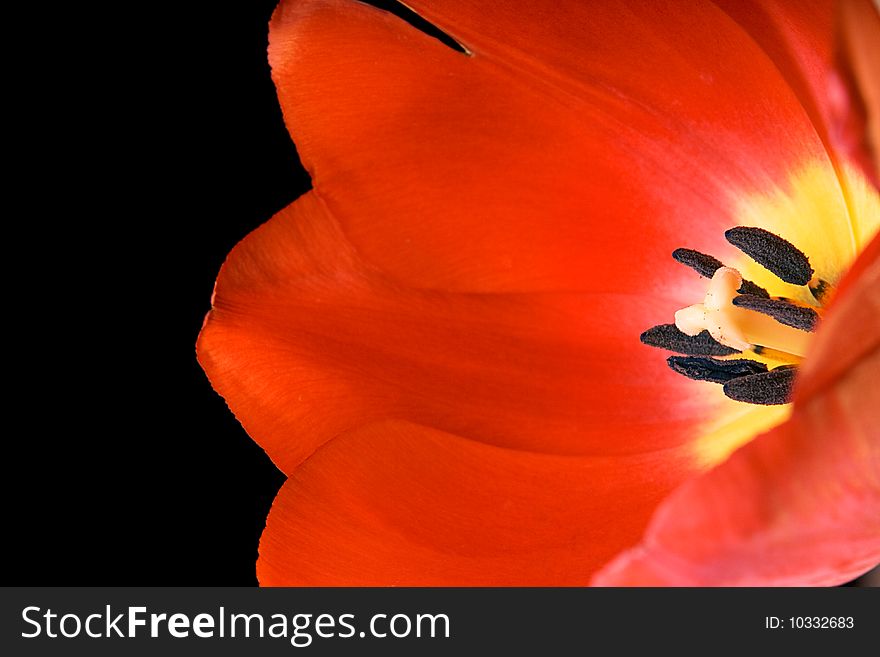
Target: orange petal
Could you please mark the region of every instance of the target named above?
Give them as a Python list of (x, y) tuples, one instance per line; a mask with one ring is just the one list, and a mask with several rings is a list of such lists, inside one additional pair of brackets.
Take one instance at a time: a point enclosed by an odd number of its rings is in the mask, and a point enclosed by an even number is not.
[(386, 419), (402, 419), (494, 445), (545, 453), (614, 455), (666, 449), (692, 440), (711, 403), (693, 383), (671, 372), (653, 350), (638, 343), (637, 335), (657, 317), (671, 316), (673, 302), (631, 294), (591, 293), (468, 294), (407, 289), (361, 262), (322, 200), (312, 191), (249, 236), (231, 253), (218, 278), (213, 309), (199, 338), (198, 353), (202, 366), (249, 433), (287, 474), (322, 443), (354, 427)]
[(681, 451), (602, 459), (533, 454), (484, 445), (405, 422), (393, 421), (375, 424), (344, 434), (322, 447), (292, 474), (273, 504), (261, 542), (257, 572), (261, 585), (585, 585), (596, 568), (619, 548), (638, 537), (652, 508), (687, 472)]
[(600, 585), (832, 585), (849, 580), (880, 562), (880, 324), (880, 238), (876, 238), (853, 267), (831, 308), (796, 386), (794, 412), (789, 421), (746, 445), (716, 469), (686, 484), (660, 506), (639, 546), (617, 558), (594, 581)]
[(776, 0), (714, 0), (717, 5), (747, 32), (779, 69), (809, 115), (823, 140), (828, 140), (829, 129), (828, 84), (833, 62), (833, 40), (835, 20), (835, 2), (828, 0), (805, 0), (795, 3)]
[(739, 24), (710, 3), (690, 3), (687, 12), (669, 11), (654, 3), (504, 3), (428, 2), (414, 5), (472, 51), (462, 55), (384, 11), (346, 0), (307, 0), (281, 3), (270, 28), (270, 58), (286, 121), (316, 188), (365, 262), (412, 286), (465, 291), (634, 290), (646, 285), (644, 275), (687, 238), (722, 258), (730, 251), (721, 233), (732, 224), (737, 192), (785, 184), (793, 168), (809, 162), (828, 163), (824, 146), (800, 100), (774, 62)]
[(836, 130), (834, 136), (841, 148), (860, 164), (876, 186), (880, 186), (880, 102), (880, 10), (872, 0), (842, 0), (838, 3), (836, 55), (839, 75), (833, 80), (837, 83), (830, 98), (837, 103), (832, 107)]
[[(631, 11), (624, 3), (568, 3), (563, 21), (538, 20), (551, 6), (544, 2), (476, 7), (443, 0), (422, 11), (467, 46), (473, 56), (463, 56), (377, 9), (344, 0), (284, 2), (273, 18), (270, 55), (286, 119), (316, 188), (236, 247), (220, 275), (213, 310), (199, 340), (199, 358), (213, 382), (251, 434), (292, 478), (276, 502), (261, 548), (260, 576), (263, 583), (584, 583), (602, 561), (636, 540), (659, 499), (695, 470), (691, 439), (707, 412), (709, 398), (667, 370), (661, 358), (641, 358), (633, 336), (682, 305), (693, 290), (667, 258), (684, 238), (724, 259), (723, 229), (732, 225), (741, 195), (784, 187), (795, 167), (829, 166), (815, 112), (805, 100), (811, 81), (791, 91), (788, 72), (748, 30), (713, 5), (696, 5), (683, 14), (648, 4)], [(733, 479), (811, 521), (804, 500), (782, 485), (768, 492), (761, 477), (748, 478), (752, 461), (816, 479), (822, 454), (797, 443), (797, 430), (814, 431), (826, 417), (853, 437), (825, 460), (869, 493), (848, 450), (859, 449), (859, 399), (829, 400), (843, 388), (834, 383), (799, 404), (804, 411), (755, 454), (744, 449), (729, 463), (747, 462)], [(741, 527), (705, 524), (721, 533), (691, 547), (707, 552)], [(873, 547), (851, 527), (843, 529), (856, 547), (856, 568)], [(762, 502), (748, 499), (734, 511), (764, 519)], [(835, 525), (821, 509), (818, 528)]]
[(830, 312), (823, 321), (822, 327), (811, 347), (809, 358), (805, 361), (801, 371), (796, 394), (797, 399), (805, 400), (836, 382), (846, 371), (880, 347), (880, 272), (880, 234), (871, 241), (856, 261), (839, 288), (833, 303), (834, 312)]
[(858, 163), (877, 186), (877, 158), (880, 151), (880, 23), (880, 14), (872, 0), (806, 0), (795, 3), (776, 0), (715, 0), (720, 7), (747, 31), (779, 69), (813, 121), (819, 135), (839, 161)]

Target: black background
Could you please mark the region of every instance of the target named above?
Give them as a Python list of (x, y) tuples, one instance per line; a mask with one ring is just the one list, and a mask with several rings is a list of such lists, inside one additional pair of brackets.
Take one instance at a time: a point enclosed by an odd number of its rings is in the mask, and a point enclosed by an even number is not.
[(222, 260), (238, 240), (308, 189), (309, 181), (283, 124), (266, 57), (268, 22), (276, 0), (230, 3), (179, 3), (84, 14), (74, 7), (69, 15), (48, 12), (21, 22), (28, 44), (23, 60), (36, 65), (24, 75), (33, 91), (23, 97), (31, 114), (20, 162), (26, 210), (14, 219), (4, 249), (12, 269), (7, 283), (8, 327), (15, 336), (7, 341), (7, 381), (15, 390), (7, 399), (4, 471), (5, 540), (13, 555), (7, 562), (4, 583), (35, 585), (254, 585), (258, 541), (270, 504), (284, 478), (238, 424), (196, 363), (194, 346)]
[[(4, 571), (4, 583), (18, 585), (254, 585), (258, 540), (272, 501), (284, 477), (243, 430), (213, 389), (195, 359), (195, 344), (222, 261), (238, 241), (311, 187), (282, 119), (267, 61), (268, 22), (278, 0), (242, 0), (228, 3), (156, 2), (136, 5), (31, 7), (32, 14), (8, 16), (8, 32), (22, 42), (10, 69), (7, 109), (15, 111), (17, 121), (7, 121), (7, 136), (16, 141), (7, 191), (4, 249), (7, 278), (6, 423), (3, 458), (4, 533), (11, 556)], [(441, 40), (446, 38), (394, 1), (370, 0)]]

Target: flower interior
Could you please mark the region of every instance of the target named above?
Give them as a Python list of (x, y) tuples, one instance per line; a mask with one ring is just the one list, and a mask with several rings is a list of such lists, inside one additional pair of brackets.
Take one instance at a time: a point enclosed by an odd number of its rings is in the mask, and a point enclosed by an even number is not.
[[(768, 407), (790, 403), (799, 366), (808, 355), (810, 343), (835, 292), (835, 286), (856, 255), (876, 231), (880, 213), (877, 194), (864, 185), (859, 175), (846, 171), (839, 180), (847, 201), (845, 218), (826, 201), (833, 177), (819, 167), (808, 167), (790, 180), (789, 200), (784, 203), (774, 200), (751, 201), (743, 204), (740, 220), (761, 223), (766, 227), (740, 225), (725, 231), (726, 241), (738, 250), (740, 258), (730, 267), (713, 256), (690, 248), (677, 248), (672, 254), (673, 259), (709, 280), (703, 301), (677, 310), (673, 322), (652, 327), (641, 335), (642, 343), (677, 353), (666, 360), (672, 370), (693, 380), (721, 385), (725, 396), (735, 401)], [(802, 226), (812, 225), (814, 230), (791, 230), (798, 218)], [(784, 419), (784, 414), (766, 420), (766, 427)], [(781, 237), (785, 232), (792, 240)]]
[[(726, 395), (734, 400), (754, 404), (775, 405), (789, 402), (797, 366), (805, 355), (811, 335), (817, 328), (823, 308), (823, 300), (830, 298), (833, 286), (814, 272), (808, 257), (788, 241), (765, 229), (753, 227), (735, 227), (724, 233), (727, 240), (784, 282), (807, 287), (815, 303), (809, 304), (782, 296), (771, 296), (766, 289), (743, 277), (737, 269), (725, 266), (714, 257), (691, 249), (678, 248), (672, 257), (710, 280), (703, 302), (682, 309), (675, 313), (675, 323), (656, 326), (641, 334), (642, 343), (684, 354), (668, 357), (670, 369), (691, 379), (721, 384)], [(748, 354), (772, 356), (779, 364), (771, 369), (763, 362), (750, 358)]]

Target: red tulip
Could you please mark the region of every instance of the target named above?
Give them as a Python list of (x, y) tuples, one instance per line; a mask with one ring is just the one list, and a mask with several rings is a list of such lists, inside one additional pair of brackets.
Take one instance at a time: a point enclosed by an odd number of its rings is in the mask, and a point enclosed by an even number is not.
[[(870, 124), (870, 112), (850, 121), (865, 76), (840, 74), (832, 80), (834, 8), (829, 2), (531, 2), (409, 1), (414, 10), (462, 44), (462, 53), (383, 11), (348, 0), (282, 1), (271, 22), (269, 56), (284, 116), (315, 187), (236, 246), (221, 271), (198, 349), (200, 362), (245, 428), (289, 478), (272, 506), (256, 567), (261, 584), (338, 585), (835, 584), (856, 576), (880, 561), (880, 353), (880, 200), (856, 164), (872, 165), (851, 126)], [(711, 297), (696, 315), (721, 319), (698, 339), (731, 356), (672, 362), (677, 369), (747, 367), (730, 386), (688, 379), (667, 366), (667, 353), (640, 343), (639, 335), (724, 287), (735, 297), (740, 274), (773, 295), (787, 296), (771, 310), (818, 319), (818, 331), (782, 326), (757, 297), (761, 312)], [(798, 260), (786, 243), (808, 256), (809, 282), (786, 283), (724, 238), (736, 226), (764, 228), (744, 235), (770, 245), (771, 270)], [(669, 256), (679, 246), (710, 254), (729, 266), (710, 283)], [(857, 54), (878, 37), (870, 31), (852, 43)]]

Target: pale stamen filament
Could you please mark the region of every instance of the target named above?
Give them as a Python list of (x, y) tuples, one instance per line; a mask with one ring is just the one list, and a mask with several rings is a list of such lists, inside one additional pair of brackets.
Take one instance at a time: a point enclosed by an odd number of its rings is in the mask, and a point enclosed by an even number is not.
[(747, 351), (758, 345), (799, 357), (804, 357), (811, 336), (809, 332), (784, 325), (767, 315), (732, 305), (742, 283), (742, 276), (735, 268), (719, 267), (710, 282), (703, 302), (680, 310), (675, 313), (675, 323), (678, 329), (688, 335), (693, 336), (707, 329), (712, 337), (723, 345), (742, 351)]

